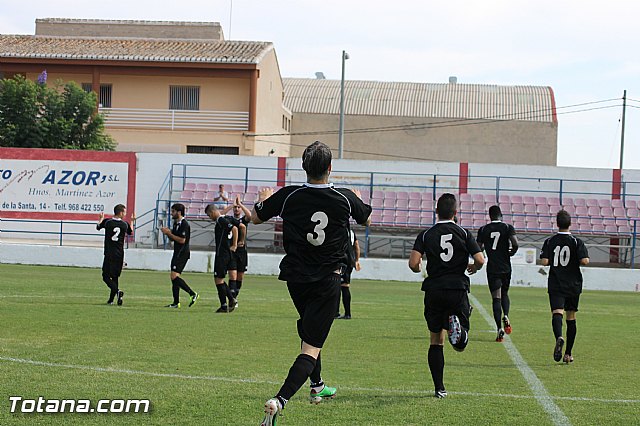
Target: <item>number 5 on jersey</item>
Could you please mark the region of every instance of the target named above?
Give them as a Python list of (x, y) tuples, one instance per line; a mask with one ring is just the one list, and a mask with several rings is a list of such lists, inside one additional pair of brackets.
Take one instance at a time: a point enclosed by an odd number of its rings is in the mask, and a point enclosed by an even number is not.
[(314, 228), (313, 233), (307, 233), (307, 241), (314, 246), (318, 246), (322, 245), (325, 240), (325, 234), (324, 230), (328, 224), (328, 218), (327, 214), (321, 211), (316, 211), (311, 217), (311, 221), (316, 224)]
[(445, 262), (449, 262), (453, 256), (453, 246), (450, 241), (452, 240), (453, 236), (452, 234), (446, 234), (441, 236), (440, 244), (444, 252), (440, 254), (441, 259)]

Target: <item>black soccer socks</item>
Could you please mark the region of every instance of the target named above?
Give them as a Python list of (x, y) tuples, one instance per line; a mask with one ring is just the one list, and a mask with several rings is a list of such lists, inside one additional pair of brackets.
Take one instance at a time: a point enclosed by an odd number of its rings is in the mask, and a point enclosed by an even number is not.
[(342, 299), (344, 307), (344, 312), (345, 316), (350, 316), (351, 314), (350, 308), (351, 302), (351, 297), (350, 288), (348, 287), (342, 286), (341, 289)]
[(562, 325), (563, 315), (558, 313), (554, 313), (552, 317), (552, 325), (554, 336), (556, 339), (561, 336), (562, 336)]
[(321, 374), (321, 352), (316, 360), (316, 361), (314, 369), (311, 373), (310, 376), (311, 386), (319, 386), (319, 383), (322, 383)]
[(444, 357), (443, 346), (439, 345), (430, 345), (428, 353), (428, 362), (434, 385), (435, 390), (444, 390), (445, 388), (443, 382), (444, 367), (445, 363)]
[(280, 401), (283, 406), (302, 386), (310, 376), (314, 369), (316, 364), (316, 359), (309, 355), (305, 354), (299, 354), (289, 371), (288, 375), (276, 396)]
[(227, 306), (226, 300), (227, 298), (227, 288), (226, 283), (221, 283), (223, 284), (216, 284), (216, 287), (219, 299), (221, 306)]
[(492, 304), (494, 320), (496, 324), (498, 331), (501, 327), (502, 309), (501, 299), (499, 298), (493, 298)]
[(565, 354), (571, 355), (572, 351), (572, 348), (574, 344), (577, 331), (576, 320), (568, 320), (566, 321), (567, 327), (567, 344), (565, 352)]
[(508, 289), (504, 287), (501, 291), (501, 303), (502, 307), (503, 315), (508, 317), (509, 316), (510, 308), (510, 299), (508, 293)]

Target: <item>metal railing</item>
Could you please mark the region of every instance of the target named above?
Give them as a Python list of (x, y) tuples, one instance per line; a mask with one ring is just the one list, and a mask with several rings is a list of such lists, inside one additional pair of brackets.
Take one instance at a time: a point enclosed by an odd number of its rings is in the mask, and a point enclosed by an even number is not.
[(104, 114), (106, 128), (140, 128), (174, 130), (205, 130), (228, 131), (247, 131), (249, 126), (249, 113), (242, 111), (219, 111), (152, 109), (122, 108), (100, 108), (99, 111)]

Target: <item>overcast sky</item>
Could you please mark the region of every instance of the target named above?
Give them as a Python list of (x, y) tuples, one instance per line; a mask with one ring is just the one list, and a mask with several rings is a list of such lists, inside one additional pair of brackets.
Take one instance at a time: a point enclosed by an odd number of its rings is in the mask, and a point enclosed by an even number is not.
[[(449, 76), (457, 76), (459, 83), (552, 86), (559, 112), (558, 165), (613, 168), (619, 165), (623, 89), (630, 100), (626, 115), (625, 168), (640, 168), (640, 70), (638, 25), (640, 2), (636, 0), (481, 0), (448, 1), (414, 0), (379, 1), (341, 0), (308, 1), (262, 0), (183, 0), (166, 5), (161, 1), (138, 0), (79, 3), (74, 0), (3, 2), (0, 18), (0, 34), (34, 34), (35, 19), (49, 17), (70, 18), (209, 21), (221, 22), (226, 39), (269, 41), (274, 43), (283, 77), (313, 77), (320, 70), (330, 79), (340, 79), (341, 51), (346, 50), (352, 58), (347, 61), (346, 79), (446, 83)], [(614, 101), (571, 108), (562, 107), (610, 99)], [(596, 107), (611, 108), (562, 114)]]

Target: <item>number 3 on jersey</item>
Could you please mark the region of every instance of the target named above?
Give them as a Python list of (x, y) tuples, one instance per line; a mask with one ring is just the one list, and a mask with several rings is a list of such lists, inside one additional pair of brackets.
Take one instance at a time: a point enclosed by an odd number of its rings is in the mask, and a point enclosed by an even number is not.
[(449, 262), (453, 256), (453, 246), (450, 241), (452, 240), (453, 236), (452, 234), (446, 234), (441, 236), (441, 240), (440, 244), (444, 252), (440, 254), (441, 259), (445, 262)]
[(314, 246), (318, 246), (322, 245), (325, 240), (325, 234), (324, 230), (328, 224), (328, 218), (327, 214), (321, 211), (316, 211), (311, 217), (311, 221), (316, 224), (314, 228), (313, 233), (307, 233), (307, 241)]

